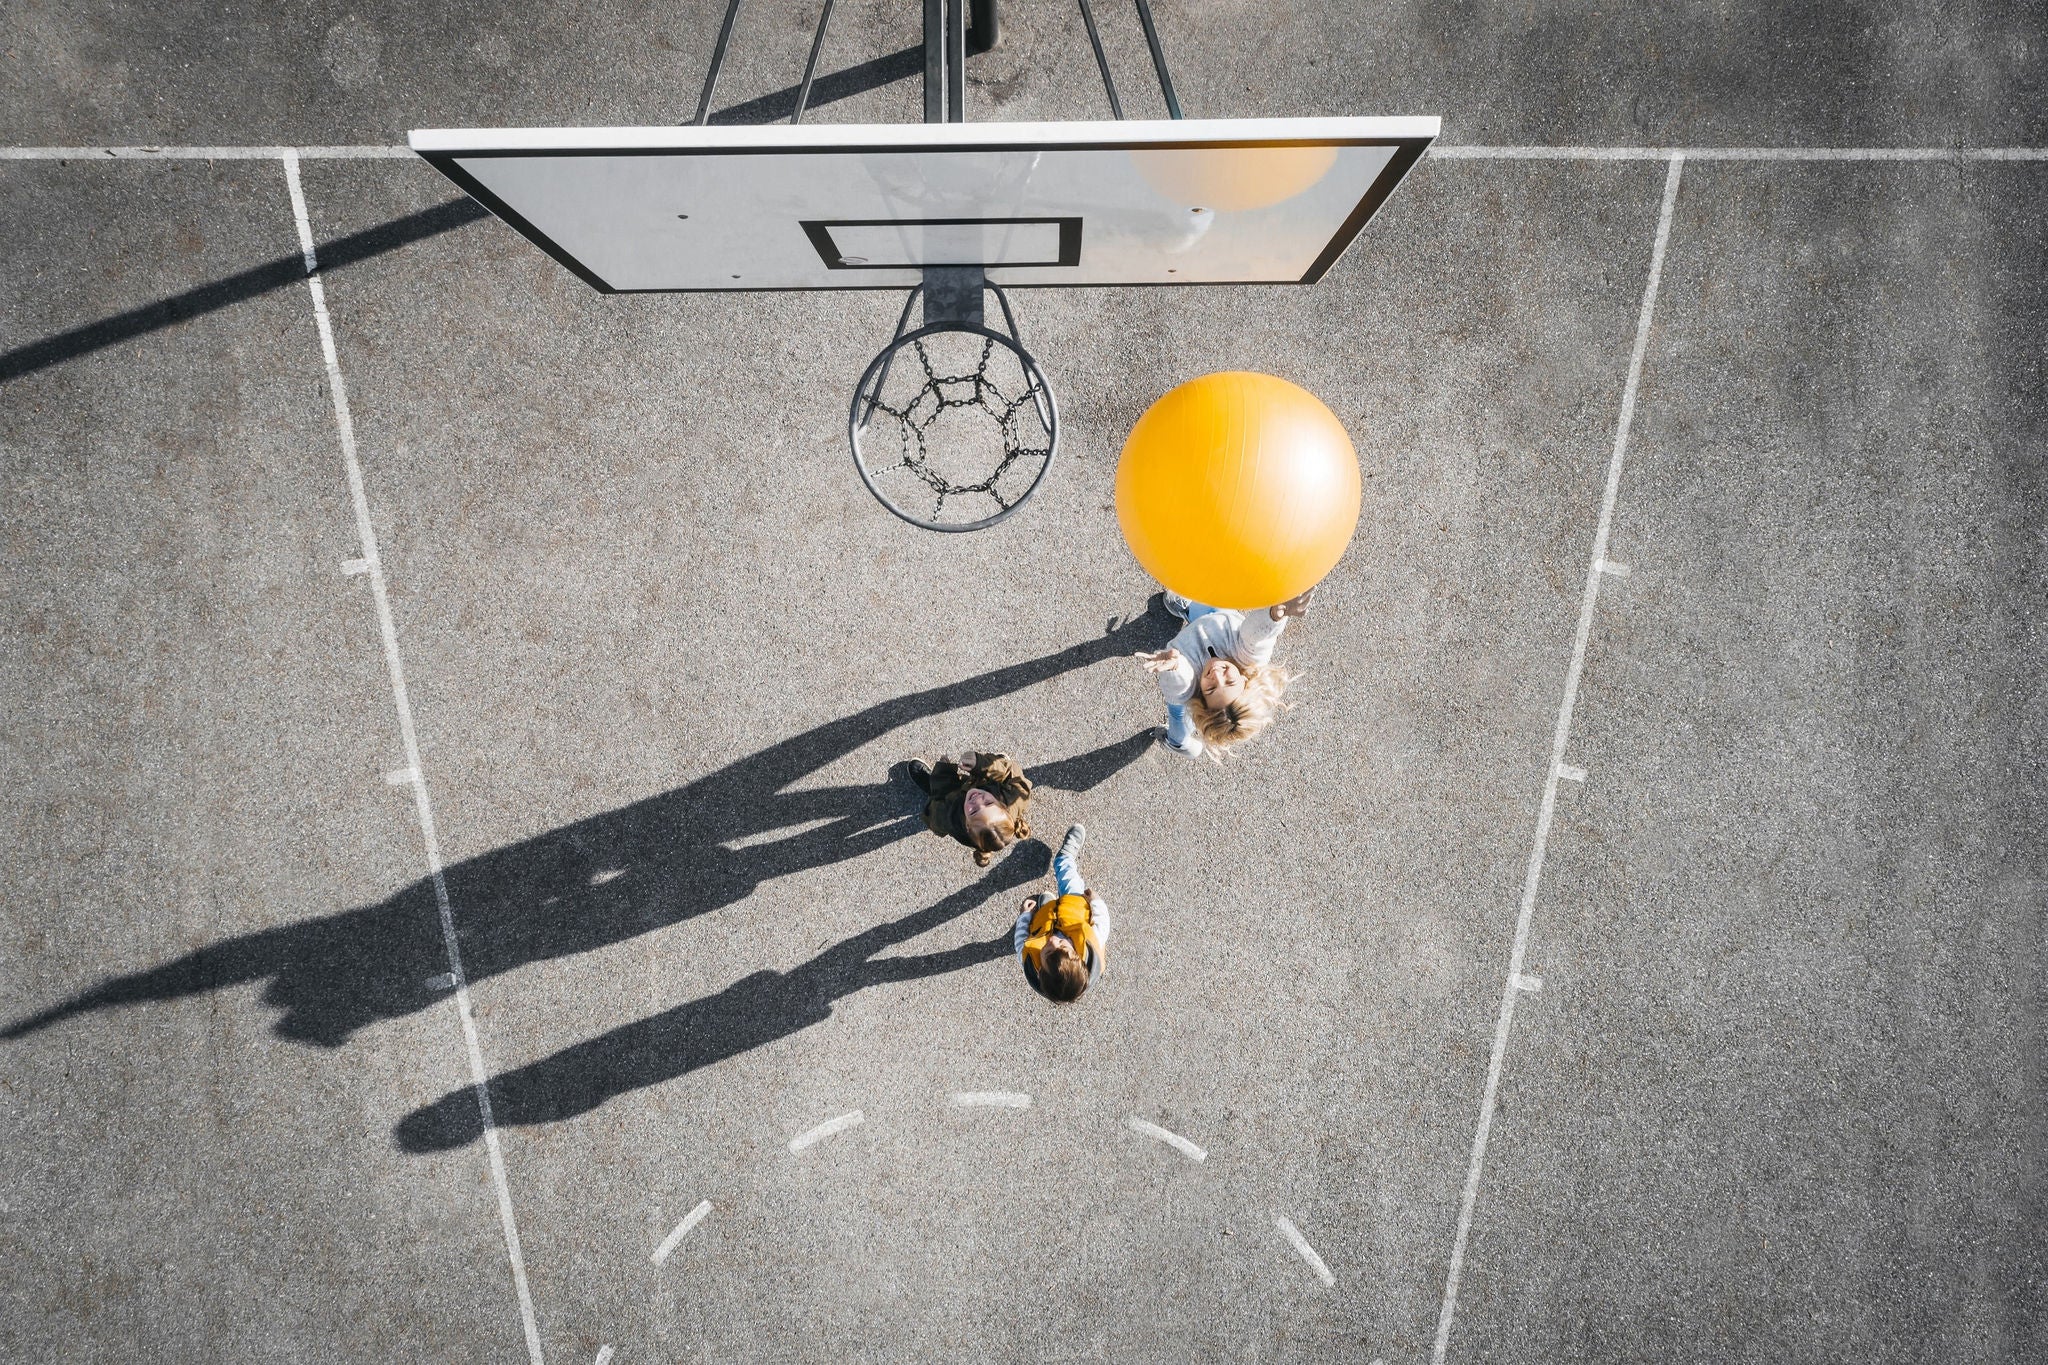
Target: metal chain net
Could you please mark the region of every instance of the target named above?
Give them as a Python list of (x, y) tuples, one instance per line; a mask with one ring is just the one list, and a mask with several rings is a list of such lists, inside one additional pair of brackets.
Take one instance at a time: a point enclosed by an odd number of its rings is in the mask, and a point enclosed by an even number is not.
[[(865, 404), (861, 456), (876, 487), (893, 505), (936, 522), (971, 521), (1008, 512), (1030, 492), (1053, 452), (1040, 383), (1009, 347), (975, 332), (942, 332), (915, 339), (896, 350)], [(907, 350), (916, 356), (916, 368), (905, 363)]]

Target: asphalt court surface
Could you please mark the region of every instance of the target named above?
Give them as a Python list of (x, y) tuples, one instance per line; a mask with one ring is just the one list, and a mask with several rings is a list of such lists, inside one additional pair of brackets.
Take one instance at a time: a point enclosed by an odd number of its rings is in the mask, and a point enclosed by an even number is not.
[[(895, 320), (890, 296), (605, 300), (489, 222), (333, 269), (324, 278), (485, 1060), (534, 1316), (548, 1358), (922, 1358), (1299, 1359), (1429, 1359), (1667, 170), (1661, 161), (1431, 161), (1317, 290), (1028, 293), (1018, 319), (1062, 396), (1063, 457), (1026, 514), (964, 541), (906, 529), (870, 503), (843, 454), (845, 390)], [(1577, 706), (1527, 963), (1544, 985), (1519, 999), (1448, 1347), (1453, 1358), (2024, 1358), (2038, 1341), (2040, 528), (2039, 166), (1693, 163), (1682, 174), (1623, 479)], [(527, 1349), (425, 868), (366, 579), (305, 284), (298, 281), (9, 381), (0, 409), (8, 491), (9, 1019), (112, 983), (93, 1006), (6, 1042), (9, 1352), (515, 1359)], [(1228, 768), (1189, 767), (1144, 744), (1157, 696), (1122, 655), (1165, 634), (1105, 505), (1118, 441), (1147, 400), (1182, 377), (1239, 364), (1274, 370), (1324, 395), (1355, 434), (1369, 478), (1362, 536), (1285, 649), (1305, 677), (1282, 725)], [(5, 351), (258, 267), (298, 249), (280, 165), (3, 165)], [(1117, 908), (1112, 975), (1075, 1011), (1039, 1007), (998, 942), (1044, 854), (1025, 848), (986, 874), (911, 827), (884, 773), (897, 757), (975, 744), (1012, 749), (1046, 779), (1040, 833), (1088, 820), (1088, 870)], [(309, 160), (301, 173), (318, 242), (405, 220), (452, 197), (423, 165)], [(163, 139), (385, 141), (409, 120), (352, 91), (320, 121), (258, 88), (239, 132), (193, 96)], [(150, 140), (17, 93), (55, 142)], [(1188, 94), (1242, 18), (1218, 12), (1174, 56)], [(908, 118), (903, 81), (833, 105), (832, 117)], [(989, 78), (1028, 117), (1085, 116), (1052, 89)], [(755, 53), (720, 106), (774, 93), (778, 67)], [(1802, 131), (1898, 134), (1846, 102)], [(1304, 73), (1297, 94), (1231, 112), (1296, 112), (1336, 101)], [(1327, 1289), (1274, 1227), (1289, 1217), (1333, 1273)], [(2019, 142), (1988, 96), (1960, 133)], [(1134, 1115), (1200, 1144), (1202, 1163), (1128, 1128)], [(649, 1255), (702, 1199), (714, 1206), (659, 1267)], [(855, 1109), (865, 1122), (796, 1153), (791, 1138)], [(1029, 1093), (1028, 1109), (956, 1107), (959, 1091)], [(885, 14), (856, 11), (846, 32), (891, 51)], [(1019, 26), (1007, 62), (1065, 35)]]

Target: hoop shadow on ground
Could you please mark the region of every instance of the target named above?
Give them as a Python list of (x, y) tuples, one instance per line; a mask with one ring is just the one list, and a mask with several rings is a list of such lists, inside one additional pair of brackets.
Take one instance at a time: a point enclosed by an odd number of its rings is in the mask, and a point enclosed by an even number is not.
[[(1150, 611), (1083, 643), (961, 681), (883, 701), (778, 743), (684, 786), (465, 861), (444, 872), (466, 976), (473, 982), (539, 962), (605, 947), (738, 902), (764, 880), (857, 857), (919, 832), (915, 792), (890, 782), (791, 790), (811, 773), (907, 724), (1005, 695), (1110, 657), (1162, 644), (1175, 626), (1154, 600)], [(286, 1039), (335, 1049), (366, 1025), (415, 1013), (445, 1000), (448, 963), (434, 881), (424, 877), (379, 903), (224, 940), (150, 969), (114, 978), (6, 1027), (0, 1038), (17, 1039), (80, 1014), (267, 981), (261, 1000), (279, 1012), (272, 1031)], [(1035, 782), (1054, 788), (1085, 791), (1136, 759), (1151, 741), (1147, 730), (1085, 754), (1031, 768)], [(816, 822), (784, 838), (762, 837)]]
[[(495, 1127), (534, 1125), (574, 1118), (631, 1091), (658, 1085), (830, 1019), (833, 1001), (870, 986), (919, 979), (994, 961), (1013, 951), (1008, 921), (1000, 936), (925, 955), (877, 958), (876, 953), (940, 926), (1002, 894), (1038, 881), (1050, 866), (1050, 850), (1036, 839), (1022, 842), (988, 874), (928, 908), (855, 934), (787, 972), (757, 971), (720, 992), (621, 1027), (490, 1079), (487, 1087)], [(405, 1117), (393, 1131), (399, 1148), (424, 1154), (462, 1146), (482, 1138), (481, 1111), (474, 1086), (463, 1086)]]

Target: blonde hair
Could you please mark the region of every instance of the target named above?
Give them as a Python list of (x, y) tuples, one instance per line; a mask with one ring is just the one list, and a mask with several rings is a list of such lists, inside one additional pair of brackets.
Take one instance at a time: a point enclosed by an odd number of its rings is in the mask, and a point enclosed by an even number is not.
[(1236, 700), (1223, 707), (1212, 706), (1204, 695), (1199, 678), (1186, 704), (1190, 719), (1212, 753), (1252, 738), (1269, 726), (1283, 704), (1280, 697), (1296, 675), (1283, 664), (1240, 666), (1245, 678), (1244, 690)]

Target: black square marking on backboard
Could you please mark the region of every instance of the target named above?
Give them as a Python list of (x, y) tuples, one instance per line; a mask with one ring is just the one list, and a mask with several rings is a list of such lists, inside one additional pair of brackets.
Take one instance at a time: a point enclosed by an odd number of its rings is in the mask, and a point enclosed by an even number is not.
[(900, 218), (845, 220), (800, 220), (800, 226), (829, 270), (899, 270), (920, 268), (915, 264), (896, 262), (876, 264), (849, 262), (842, 258), (832, 236), (834, 229), (861, 227), (898, 227), (991, 225), (1055, 225), (1058, 229), (1058, 259), (1041, 261), (947, 262), (951, 265), (978, 265), (995, 270), (1034, 267), (1072, 267), (1079, 266), (1082, 234), (1082, 219), (1077, 216), (1064, 217), (1011, 217), (906, 219)]

